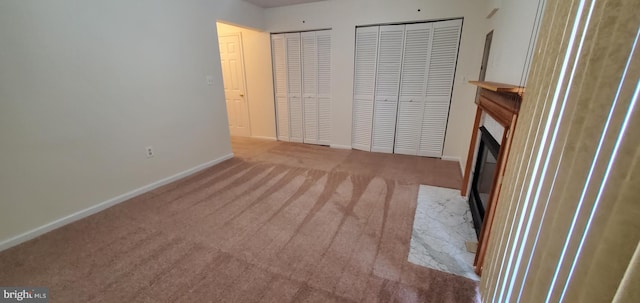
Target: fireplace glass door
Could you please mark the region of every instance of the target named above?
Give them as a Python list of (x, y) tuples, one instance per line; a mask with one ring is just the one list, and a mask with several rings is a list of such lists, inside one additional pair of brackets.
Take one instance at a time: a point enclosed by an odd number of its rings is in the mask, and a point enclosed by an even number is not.
[(496, 140), (490, 134), (485, 127), (480, 127), (481, 139), (478, 149), (477, 158), (471, 188), (471, 193), (469, 199), (469, 203), (476, 233), (479, 236), (486, 209), (488, 209), (489, 198), (491, 193), (494, 181), (497, 164), (498, 153), (500, 146)]

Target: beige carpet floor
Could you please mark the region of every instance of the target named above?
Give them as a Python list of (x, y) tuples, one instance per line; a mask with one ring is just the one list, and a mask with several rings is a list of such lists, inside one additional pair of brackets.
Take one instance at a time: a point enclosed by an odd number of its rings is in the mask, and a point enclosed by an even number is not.
[(305, 145), (234, 138), (233, 144), (236, 157), (192, 176), (157, 189), (0, 253), (0, 286), (44, 286), (50, 288), (51, 302), (476, 302), (477, 283), (468, 279), (411, 264), (407, 259), (419, 183), (428, 180), (433, 185), (457, 187), (460, 179), (458, 164), (433, 159), (376, 154)]

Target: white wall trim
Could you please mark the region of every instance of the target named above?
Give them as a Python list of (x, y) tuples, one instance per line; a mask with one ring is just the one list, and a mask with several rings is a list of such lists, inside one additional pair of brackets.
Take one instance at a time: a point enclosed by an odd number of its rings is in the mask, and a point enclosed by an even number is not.
[(331, 148), (340, 149), (352, 149), (352, 147), (347, 145), (341, 145), (335, 144), (331, 144), (330, 146)]
[(276, 137), (260, 136), (252, 136), (252, 138), (259, 139), (274, 141), (277, 141), (277, 138)]
[(453, 156), (448, 156), (444, 155), (440, 158), (443, 160), (450, 161), (454, 161), (458, 162), (460, 169), (462, 175), (464, 175), (464, 168), (462, 165), (461, 159), (459, 157)]
[(194, 167), (157, 181), (110, 199), (51, 222), (26, 232), (0, 242), (0, 251), (2, 251), (32, 239), (63, 226), (84, 218), (139, 195), (143, 194), (164, 185), (168, 184), (225, 161), (234, 157), (233, 152), (208, 162), (203, 163)]

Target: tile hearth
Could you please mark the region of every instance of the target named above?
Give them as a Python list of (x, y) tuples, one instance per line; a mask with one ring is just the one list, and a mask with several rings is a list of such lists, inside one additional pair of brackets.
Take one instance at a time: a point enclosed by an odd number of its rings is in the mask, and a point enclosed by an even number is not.
[(424, 185), (420, 185), (408, 260), (415, 264), (466, 277), (475, 280), (480, 280), (473, 270), (474, 254), (467, 251), (465, 241), (477, 241), (468, 204), (465, 198), (460, 196), (458, 190)]

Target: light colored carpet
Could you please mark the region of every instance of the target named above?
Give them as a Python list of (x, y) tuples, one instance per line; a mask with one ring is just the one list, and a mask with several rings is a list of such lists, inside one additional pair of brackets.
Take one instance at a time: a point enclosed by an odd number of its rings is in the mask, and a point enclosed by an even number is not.
[[(477, 283), (468, 279), (415, 265), (407, 261), (418, 183), (382, 177), (376, 174), (355, 174), (346, 169), (351, 152), (312, 147), (311, 152), (304, 146), (271, 142), (266, 149), (247, 156), (233, 146), (239, 156), (185, 179), (170, 184), (0, 253), (0, 285), (45, 286), (50, 288), (51, 302), (476, 302)], [(279, 156), (299, 153), (309, 155), (285, 160)]]
[(239, 137), (233, 137), (232, 141), (234, 154), (238, 157), (247, 160), (274, 163), (317, 170), (343, 172), (358, 175), (372, 175), (394, 180), (416, 184), (424, 184), (454, 189), (459, 189), (462, 181), (461, 169), (458, 162), (441, 160), (433, 158), (381, 153), (366, 152), (357, 150), (334, 149), (329, 147), (306, 144), (280, 142)]
[(473, 270), (474, 253), (467, 252), (466, 241), (477, 241), (468, 204), (465, 198), (459, 195), (459, 191), (440, 187), (420, 185), (410, 247), (409, 262), (476, 280), (480, 280)]

